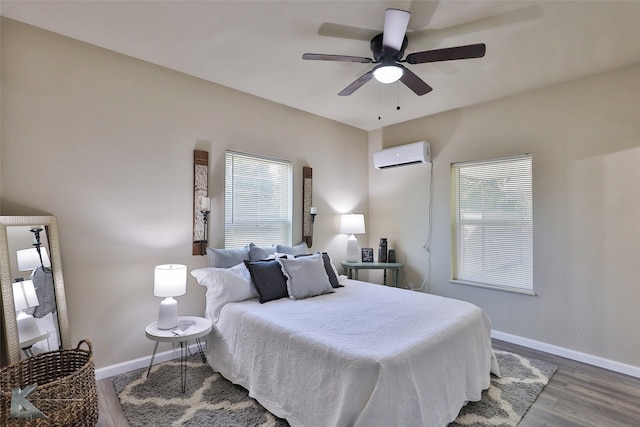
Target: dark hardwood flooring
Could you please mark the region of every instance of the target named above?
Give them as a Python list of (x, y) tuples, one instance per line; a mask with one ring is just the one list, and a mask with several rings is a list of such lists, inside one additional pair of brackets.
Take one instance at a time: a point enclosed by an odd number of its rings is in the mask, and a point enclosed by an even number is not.
[[(520, 423), (520, 427), (640, 427), (640, 379), (607, 370), (501, 341), (493, 340), (494, 349), (513, 352), (528, 357), (551, 362), (559, 368)], [(124, 427), (128, 426), (120, 408), (118, 399), (109, 378), (98, 381), (99, 419), (97, 427)]]

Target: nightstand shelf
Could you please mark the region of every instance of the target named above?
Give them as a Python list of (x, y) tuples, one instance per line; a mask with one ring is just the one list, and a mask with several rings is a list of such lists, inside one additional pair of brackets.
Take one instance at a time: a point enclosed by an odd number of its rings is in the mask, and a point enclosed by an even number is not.
[(386, 285), (387, 274), (387, 270), (392, 270), (392, 279), (394, 288), (398, 286), (398, 272), (403, 267), (403, 263), (395, 263), (355, 262), (341, 262), (342, 266), (349, 277), (355, 280), (358, 280), (358, 271), (361, 269), (374, 269), (372, 270), (380, 269), (384, 270), (383, 277), (383, 284)]

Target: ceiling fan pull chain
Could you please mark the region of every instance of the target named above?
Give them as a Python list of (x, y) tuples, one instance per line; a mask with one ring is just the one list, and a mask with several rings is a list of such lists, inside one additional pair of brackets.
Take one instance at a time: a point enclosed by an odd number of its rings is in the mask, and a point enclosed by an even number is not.
[(399, 80), (396, 84), (397, 90), (397, 108), (395, 108), (399, 111), (401, 109), (400, 106), (400, 87)]
[(378, 86), (378, 120), (381, 120), (381, 92), (380, 85), (376, 85)]

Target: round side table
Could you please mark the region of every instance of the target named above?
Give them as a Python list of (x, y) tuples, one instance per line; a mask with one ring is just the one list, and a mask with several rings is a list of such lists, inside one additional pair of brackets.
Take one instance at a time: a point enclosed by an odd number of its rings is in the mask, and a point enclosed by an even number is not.
[(179, 316), (178, 327), (171, 329), (159, 329), (157, 326), (157, 321), (152, 323), (147, 326), (145, 331), (146, 337), (156, 342), (149, 366), (147, 376), (148, 378), (156, 354), (159, 342), (166, 342), (179, 343), (181, 351), (181, 381), (182, 391), (184, 394), (186, 387), (186, 374), (187, 344), (189, 340), (195, 340), (198, 346), (199, 352), (204, 364), (206, 359), (201, 343), (200, 338), (206, 336), (212, 329), (212, 324), (207, 318), (192, 316)]

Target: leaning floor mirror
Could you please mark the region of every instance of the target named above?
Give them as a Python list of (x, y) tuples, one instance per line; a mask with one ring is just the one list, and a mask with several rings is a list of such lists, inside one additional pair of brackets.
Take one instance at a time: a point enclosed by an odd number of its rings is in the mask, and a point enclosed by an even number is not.
[(56, 219), (52, 216), (0, 216), (0, 260), (1, 274), (0, 278), (4, 323), (4, 335), (6, 339), (8, 363), (14, 363), (27, 356), (48, 351), (71, 348), (71, 343)]

